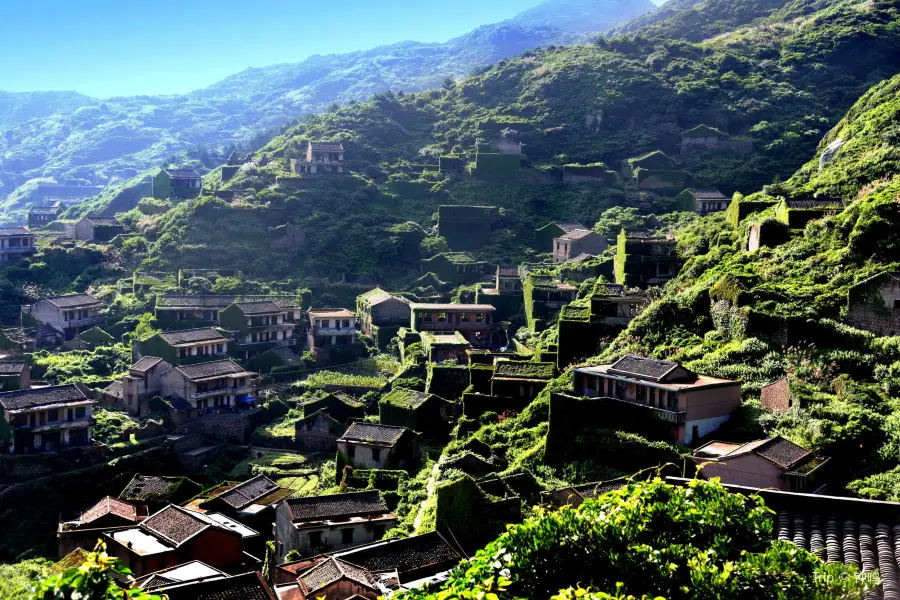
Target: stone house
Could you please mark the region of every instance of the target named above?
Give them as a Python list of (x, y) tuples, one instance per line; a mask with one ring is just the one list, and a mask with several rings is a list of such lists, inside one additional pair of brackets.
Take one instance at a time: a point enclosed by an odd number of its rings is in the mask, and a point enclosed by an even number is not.
[(627, 327), (634, 318), (639, 315), (650, 302), (649, 295), (645, 292), (633, 290), (627, 290), (625, 286), (614, 284), (597, 284), (591, 298), (591, 319), (606, 326), (623, 328)]
[(90, 390), (81, 384), (65, 385), (0, 393), (0, 416), (11, 433), (8, 444), (0, 452), (10, 454), (26, 454), (58, 451), (73, 447), (92, 445), (92, 428), (95, 423), (91, 413), (96, 402), (90, 398)]
[(149, 516), (147, 505), (129, 503), (118, 499), (107, 496), (98, 502), (70, 518), (59, 522), (57, 533), (59, 558), (63, 558), (73, 551), (80, 548), (90, 550), (95, 546), (98, 538), (104, 530), (115, 528), (127, 529), (135, 526)]
[(554, 239), (561, 237), (567, 233), (576, 230), (588, 230), (591, 229), (578, 222), (561, 222), (553, 221), (534, 231), (534, 248), (542, 248), (551, 247)]
[(25, 256), (34, 254), (37, 250), (36, 243), (37, 236), (26, 228), (22, 227), (0, 227), (0, 263), (4, 263), (20, 259)]
[(460, 364), (465, 364), (468, 359), (468, 351), (472, 348), (472, 344), (458, 331), (446, 332), (433, 332), (427, 331), (420, 334), (421, 343), (427, 360), (432, 363), (439, 363), (451, 361)]
[(783, 198), (776, 207), (775, 214), (776, 219), (787, 225), (791, 229), (803, 229), (809, 222), (821, 219), (827, 216), (841, 212), (846, 206), (846, 202), (839, 198), (832, 198), (819, 197), (815, 198)]
[(28, 227), (38, 228), (42, 228), (47, 226), (58, 218), (67, 207), (61, 203), (56, 203), (33, 207), (29, 210), (27, 220)]
[(445, 252), (421, 261), (421, 267), (424, 274), (433, 273), (442, 283), (457, 284), (466, 284), (488, 280), (495, 267), (486, 262), (478, 260), (468, 253), (464, 252)]
[(688, 445), (717, 430), (741, 404), (741, 382), (697, 374), (674, 362), (629, 355), (612, 364), (575, 368), (574, 387), (576, 395), (602, 399), (641, 408), (646, 418), (661, 420), (675, 442)]
[(93, 327), (78, 334), (72, 339), (64, 343), (63, 347), (68, 350), (84, 350), (91, 351), (98, 347), (113, 345), (116, 341), (111, 335), (98, 327)]
[(180, 504), (185, 503), (203, 491), (203, 487), (186, 477), (172, 477), (144, 476), (136, 473), (119, 494), (118, 499), (135, 504), (147, 504), (153, 512), (171, 504)]
[(775, 382), (762, 387), (760, 404), (762, 409), (783, 414), (788, 412), (793, 407), (793, 400), (790, 388), (790, 383), (787, 378), (783, 378)]
[(384, 327), (393, 328), (408, 325), (410, 317), (410, 304), (407, 299), (393, 295), (379, 288), (375, 288), (357, 298), (357, 315), (361, 333), (374, 338), (377, 333), (378, 328)]
[(700, 476), (706, 479), (718, 477), (722, 483), (756, 488), (775, 489), (794, 492), (819, 493), (825, 490), (827, 468), (830, 458), (819, 456), (779, 436), (743, 443), (712, 441), (694, 450), (691, 456), (692, 462), (698, 467)]
[(452, 416), (450, 403), (433, 394), (398, 387), (382, 397), (379, 403), (379, 423), (385, 425), (405, 427), (430, 437), (444, 435), (448, 430)]
[(27, 363), (20, 361), (0, 361), (0, 392), (23, 390), (28, 390), (31, 386), (30, 367)]
[(489, 243), (492, 231), (496, 230), (502, 223), (502, 214), (500, 209), (496, 206), (448, 205), (438, 205), (438, 235), (445, 238), (451, 250), (455, 252), (472, 250), (483, 247)]
[(72, 340), (77, 334), (96, 326), (104, 326), (106, 317), (101, 313), (108, 307), (94, 296), (87, 294), (70, 295), (45, 298), (31, 305), (21, 307), (23, 315), (28, 315), (39, 323), (50, 327), (57, 332), (66, 340)]
[(749, 140), (729, 140), (727, 134), (716, 128), (701, 124), (682, 133), (681, 154), (686, 154), (692, 151), (727, 151), (745, 154), (752, 150), (753, 142)]
[(727, 210), (730, 205), (731, 199), (726, 196), (716, 189), (687, 189), (676, 197), (676, 200), (682, 208), (696, 212), (703, 216)]
[(595, 256), (600, 254), (606, 250), (609, 245), (607, 240), (594, 231), (583, 229), (577, 229), (566, 233), (559, 237), (554, 239), (553, 244), (553, 259), (554, 263), (562, 263), (584, 254)]
[(552, 315), (575, 300), (577, 296), (577, 288), (571, 284), (563, 283), (549, 275), (527, 273), (525, 283), (525, 311), (528, 324), (535, 331), (542, 330), (547, 319)]
[(236, 599), (247, 600), (277, 600), (260, 572), (254, 571), (237, 575), (184, 582), (173, 582), (164, 574), (165, 584), (153, 589), (153, 593), (163, 595), (170, 600), (232, 600)]
[(345, 309), (310, 309), (308, 313), (307, 334), (308, 338), (307, 343), (309, 348), (313, 350), (330, 346), (352, 345), (357, 343), (357, 321), (356, 316), (352, 311)]
[(645, 287), (663, 285), (679, 273), (682, 262), (677, 255), (677, 241), (672, 233), (664, 236), (645, 232), (627, 232), (623, 229), (618, 238), (617, 243), (615, 275), (616, 283), (630, 287)]
[(173, 364), (185, 364), (224, 359), (228, 354), (229, 339), (215, 328), (202, 328), (171, 331), (156, 333), (144, 341), (132, 341), (132, 359), (136, 362), (145, 357), (158, 357)]
[(163, 375), (167, 373), (174, 368), (173, 364), (159, 357), (145, 356), (130, 367), (128, 374), (106, 388), (103, 392), (105, 396), (110, 396), (113, 404), (135, 416), (144, 416), (150, 413), (149, 402), (152, 398), (163, 395)]
[(158, 199), (181, 198), (194, 198), (200, 195), (202, 191), (202, 176), (194, 169), (163, 169), (152, 178), (152, 196)]
[(337, 442), (347, 430), (348, 426), (329, 415), (323, 408), (295, 422), (294, 445), (300, 450), (310, 452), (335, 452), (337, 448)]
[(116, 218), (91, 217), (85, 217), (74, 223), (68, 223), (64, 226), (67, 239), (75, 240), (101, 242), (109, 242), (112, 238), (125, 233), (125, 228)]
[(871, 277), (852, 287), (848, 295), (846, 321), (851, 325), (857, 328), (872, 332), (880, 336), (893, 336), (900, 335), (900, 273), (886, 272)]
[(520, 271), (518, 266), (505, 266), (501, 265), (497, 267), (495, 279), (495, 288), (499, 294), (510, 294), (521, 293), (523, 289)]
[(338, 477), (342, 476), (343, 465), (364, 469), (402, 469), (411, 467), (419, 457), (418, 443), (416, 434), (408, 428), (360, 422), (354, 422), (338, 441)]
[(411, 329), (416, 332), (458, 332), (475, 347), (482, 348), (492, 348), (500, 346), (500, 326), (494, 320), (495, 307), (491, 305), (461, 304), (435, 304), (411, 303)]
[(180, 398), (192, 409), (206, 411), (225, 410), (243, 408), (255, 401), (257, 374), (246, 370), (230, 359), (187, 365), (177, 366), (162, 375), (162, 396), (166, 398)]
[(396, 525), (396, 517), (391, 513), (378, 490), (360, 492), (286, 499), (277, 506), (274, 527), (277, 562), (281, 563), (289, 552), (296, 550), (303, 556), (310, 556), (323, 552), (347, 548), (380, 540), (385, 532)]
[(329, 416), (342, 423), (347, 423), (353, 419), (357, 419), (362, 420), (365, 415), (365, 404), (348, 395), (343, 392), (339, 392), (326, 393), (320, 397), (309, 400), (303, 404), (304, 415), (309, 416), (319, 411), (324, 410)]
[(285, 320), (297, 322), (302, 318), (300, 305), (295, 296), (281, 295), (208, 295), (165, 294), (157, 296), (155, 311), (156, 319), (167, 321), (203, 321), (213, 324), (220, 324), (220, 313), (236, 302), (273, 302), (286, 313)]
[(283, 308), (273, 301), (245, 302), (240, 301), (233, 304), (222, 311), (218, 317), (223, 328), (233, 333), (237, 352), (246, 358), (273, 348), (282, 348), (296, 345), (295, 332), (299, 323), (299, 311)]
[(307, 236), (305, 231), (291, 223), (287, 223), (280, 226), (269, 229), (269, 245), (271, 249), (286, 250), (300, 248), (305, 245)]
[(515, 398), (525, 401), (534, 400), (547, 385), (557, 374), (555, 363), (543, 363), (502, 360), (496, 363), (491, 382), (491, 395), (500, 397)]
[(209, 514), (203, 514), (173, 505), (169, 505), (135, 526), (127, 529), (116, 529), (105, 531), (101, 538), (106, 542), (108, 553), (122, 561), (135, 577), (141, 576), (191, 561), (200, 561), (212, 567), (226, 571), (240, 569), (245, 561), (244, 550), (244, 538), (249, 533), (246, 528), (232, 527), (214, 518)]
[(315, 174), (321, 172), (344, 172), (344, 148), (341, 143), (323, 142), (308, 142), (305, 158), (290, 160), (291, 171), (295, 174)]
[(338, 558), (330, 557), (298, 576), (294, 583), (274, 588), (279, 600), (347, 600), (351, 598), (355, 600), (378, 600), (378, 598), (389, 596), (392, 590), (380, 581), (368, 570)]

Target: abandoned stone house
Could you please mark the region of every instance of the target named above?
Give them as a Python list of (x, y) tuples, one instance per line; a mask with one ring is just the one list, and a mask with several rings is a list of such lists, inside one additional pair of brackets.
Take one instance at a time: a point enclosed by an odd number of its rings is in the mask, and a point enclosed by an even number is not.
[(232, 360), (220, 360), (189, 365), (177, 366), (162, 375), (162, 398), (179, 398), (187, 403), (191, 408), (203, 411), (214, 411), (220, 409), (235, 409), (246, 408), (255, 402), (256, 386), (256, 373), (246, 370)]
[(783, 198), (776, 207), (775, 212), (776, 219), (787, 225), (791, 229), (803, 229), (809, 222), (821, 219), (827, 216), (841, 212), (846, 207), (846, 202), (839, 198), (815, 197), (817, 198)]
[(341, 345), (351, 345), (356, 343), (357, 329), (357, 321), (356, 316), (352, 311), (345, 309), (309, 309), (308, 314), (307, 337), (308, 348), (313, 349)]
[(103, 390), (103, 401), (109, 400), (113, 405), (135, 416), (144, 416), (150, 413), (149, 402), (152, 398), (163, 395), (163, 375), (174, 368), (173, 364), (159, 357), (144, 356), (129, 368), (129, 372), (120, 379), (112, 383)]
[(498, 294), (514, 294), (523, 292), (522, 279), (519, 266), (505, 266), (501, 265), (497, 267), (495, 279), (495, 288)]
[(526, 401), (534, 400), (547, 385), (557, 374), (555, 363), (522, 362), (506, 360), (498, 360), (491, 381), (491, 395), (497, 397), (514, 398)]
[(22, 390), (26, 390), (31, 387), (30, 366), (28, 363), (21, 361), (0, 361), (0, 392)]
[(203, 321), (213, 324), (220, 324), (220, 313), (236, 302), (273, 302), (286, 313), (292, 313), (289, 317), (285, 315), (285, 320), (297, 322), (301, 319), (301, 307), (295, 296), (281, 295), (208, 295), (165, 294), (157, 296), (155, 311), (156, 319), (170, 321)]
[(40, 324), (48, 326), (58, 333), (66, 340), (70, 340), (80, 333), (95, 326), (101, 326), (105, 324), (105, 316), (101, 313), (106, 309), (106, 305), (95, 297), (88, 294), (76, 294), (44, 298), (31, 305), (23, 306), (22, 311), (23, 315), (28, 315)]
[(351, 598), (355, 600), (376, 600), (390, 595), (393, 590), (380, 580), (368, 570), (338, 558), (330, 557), (320, 562), (305, 572), (299, 575), (293, 583), (276, 587), (275, 592), (279, 600), (347, 600)]
[(677, 241), (673, 234), (665, 235), (657, 235), (645, 232), (627, 232), (623, 229), (618, 239), (615, 278), (617, 284), (640, 288), (663, 285), (678, 274), (681, 266), (681, 261), (677, 253)]
[(26, 228), (22, 227), (0, 227), (0, 263), (16, 260), (35, 253), (37, 249), (36, 242), (37, 236)]
[(553, 240), (553, 259), (554, 263), (563, 263), (580, 255), (585, 254), (595, 256), (600, 254), (606, 250), (609, 245), (607, 240), (594, 231), (583, 229), (572, 230)]
[(379, 288), (375, 288), (357, 298), (357, 315), (361, 332), (365, 335), (372, 337), (378, 327), (386, 327), (403, 326), (408, 324), (410, 319), (410, 303), (407, 299), (393, 295)]
[(525, 308), (528, 322), (533, 324), (535, 331), (542, 330), (546, 321), (563, 307), (575, 300), (577, 296), (577, 288), (570, 284), (561, 282), (552, 276), (538, 273), (529, 273), (526, 277), (526, 294), (531, 295), (526, 300)]
[(900, 335), (900, 274), (892, 272), (885, 272), (869, 278), (851, 288), (848, 298), (846, 320), (850, 325), (883, 336), (893, 336)]
[(88, 388), (80, 384), (64, 385), (14, 391), (0, 393), (0, 416), (10, 434), (8, 444), (0, 448), (0, 452), (10, 454), (27, 454), (59, 451), (74, 447), (92, 445), (92, 428), (94, 424), (92, 413), (95, 403)]
[(365, 404), (340, 391), (327, 393), (309, 400), (303, 404), (304, 415), (311, 415), (318, 411), (323, 410), (331, 417), (342, 423), (347, 423), (353, 419), (357, 419), (362, 420), (365, 415)]
[(368, 469), (402, 469), (412, 466), (419, 456), (418, 440), (415, 433), (407, 428), (360, 422), (354, 422), (338, 441), (338, 451), (339, 465), (342, 460), (353, 468)]
[(687, 189), (675, 199), (678, 200), (685, 199), (685, 208), (689, 208), (702, 216), (727, 210), (732, 200), (716, 189)]
[(181, 198), (194, 198), (200, 195), (202, 191), (202, 177), (195, 169), (163, 169), (152, 178), (152, 196), (158, 199)]
[(681, 444), (689, 444), (717, 430), (741, 404), (741, 382), (697, 374), (674, 362), (629, 355), (612, 364), (575, 368), (574, 389), (577, 395), (599, 398), (643, 408), (647, 419), (657, 419), (665, 423), (673, 440)]
[(411, 329), (416, 332), (459, 332), (472, 346), (480, 348), (491, 348), (498, 347), (500, 343), (500, 326), (494, 320), (495, 307), (491, 305), (463, 304), (433, 304), (411, 303)]
[(378, 490), (360, 492), (286, 499), (277, 506), (274, 527), (276, 551), (278, 562), (283, 562), (286, 555), (295, 550), (303, 556), (311, 556), (318, 553), (346, 548), (377, 541), (396, 524), (396, 518), (387, 507)]
[(290, 159), (291, 169), (294, 174), (314, 174), (322, 172), (344, 172), (344, 148), (341, 143), (321, 142), (308, 142), (305, 157), (301, 159)]
[(553, 221), (534, 231), (534, 248), (542, 248), (551, 247), (554, 239), (561, 237), (567, 233), (576, 230), (588, 230), (591, 229), (578, 222), (571, 222)]
[(136, 362), (145, 357), (158, 357), (174, 364), (189, 364), (206, 361), (219, 360), (228, 355), (229, 338), (213, 327), (160, 332), (143, 341), (138, 340), (132, 341), (132, 360)]
[(406, 388), (396, 388), (382, 397), (378, 404), (380, 424), (408, 428), (419, 433), (424, 437), (432, 437), (444, 435), (448, 430), (455, 411), (455, 407), (443, 399), (433, 394), (413, 390)]
[(320, 409), (295, 422), (294, 444), (298, 449), (309, 452), (335, 452), (337, 448), (337, 442), (347, 430), (348, 426), (340, 421), (334, 418), (324, 409)]
[(626, 328), (634, 318), (640, 314), (650, 301), (649, 295), (645, 292), (637, 290), (629, 290), (624, 286), (616, 284), (597, 284), (591, 298), (591, 321), (611, 327)]
[(826, 472), (830, 458), (818, 455), (779, 436), (743, 443), (712, 441), (694, 450), (691, 456), (692, 462), (698, 467), (700, 476), (706, 479), (718, 477), (722, 483), (763, 489), (775, 489), (784, 491), (808, 493), (822, 493), (826, 486)]
[(439, 332), (426, 331), (420, 334), (421, 344), (426, 357), (430, 363), (441, 363), (450, 361), (465, 365), (468, 361), (467, 352), (472, 348), (472, 344), (459, 331)]
[(106, 496), (98, 502), (74, 515), (60, 520), (57, 531), (58, 547), (58, 557), (63, 558), (76, 549), (92, 549), (102, 531), (117, 528), (128, 529), (138, 524), (149, 516), (148, 507), (143, 504), (133, 504), (110, 496)]
[(92, 217), (85, 217), (74, 223), (65, 223), (65, 230), (66, 238), (73, 240), (101, 242), (108, 242), (118, 235), (125, 233), (125, 228), (116, 218)]
[(55, 203), (32, 207), (29, 211), (27, 221), (28, 227), (41, 228), (47, 226), (58, 218), (67, 207), (61, 203)]
[(244, 302), (239, 300), (222, 311), (219, 316), (221, 326), (232, 333), (237, 352), (246, 358), (272, 348), (280, 348), (294, 346), (298, 342), (295, 333), (299, 323), (300, 312), (293, 307), (285, 308), (273, 301)]
[(569, 506), (576, 508), (582, 504), (585, 500), (595, 498), (608, 492), (613, 491), (625, 486), (628, 482), (626, 478), (622, 478), (599, 482), (595, 482), (573, 486), (569, 486), (548, 492), (545, 496), (552, 505), (559, 507)]

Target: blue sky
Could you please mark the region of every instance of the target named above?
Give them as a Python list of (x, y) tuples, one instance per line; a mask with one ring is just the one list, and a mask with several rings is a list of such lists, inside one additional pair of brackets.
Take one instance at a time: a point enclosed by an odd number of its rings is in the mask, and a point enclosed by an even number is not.
[(301, 60), (309, 55), (352, 51), (405, 40), (444, 41), (484, 24), (503, 20), (541, 2), (535, 0), (295, 0), (269, 2), (248, 0), (0, 0), (0, 91), (73, 90), (96, 97), (145, 94), (182, 93), (207, 86), (245, 68)]

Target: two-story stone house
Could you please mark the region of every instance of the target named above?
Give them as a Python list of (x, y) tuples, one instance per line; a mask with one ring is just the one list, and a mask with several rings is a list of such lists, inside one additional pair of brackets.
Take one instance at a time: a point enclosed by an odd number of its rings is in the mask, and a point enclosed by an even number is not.
[(677, 253), (677, 241), (673, 234), (661, 235), (645, 232), (627, 232), (623, 229), (617, 241), (615, 283), (635, 287), (660, 286), (676, 276), (680, 270), (682, 262)]
[(28, 213), (28, 227), (40, 228), (45, 227), (57, 219), (68, 206), (60, 202), (51, 202), (40, 206), (36, 206), (31, 208)]
[(132, 342), (132, 359), (136, 362), (145, 357), (157, 357), (174, 364), (187, 364), (221, 359), (227, 357), (229, 338), (214, 328), (198, 328), (193, 329), (163, 332), (157, 333), (145, 340)]
[(741, 382), (697, 374), (674, 362), (629, 355), (612, 364), (575, 368), (574, 387), (576, 394), (644, 407), (648, 418), (660, 419), (671, 425), (672, 438), (679, 443), (688, 444), (718, 429), (741, 404)]
[(308, 314), (307, 334), (308, 338), (307, 342), (310, 349), (320, 348), (337, 345), (351, 345), (356, 343), (357, 327), (356, 315), (352, 311), (345, 309), (309, 309)]
[(500, 326), (494, 319), (495, 307), (491, 305), (465, 304), (435, 304), (413, 303), (411, 307), (411, 329), (417, 332), (435, 331), (446, 332), (459, 331), (475, 348), (491, 348), (498, 347), (500, 343)]
[(42, 299), (31, 305), (21, 307), (23, 315), (29, 315), (41, 324), (48, 326), (62, 335), (66, 341), (73, 339), (76, 335), (93, 327), (105, 325), (105, 317), (102, 312), (107, 308), (105, 304), (90, 294), (73, 294)]
[(375, 288), (357, 298), (357, 314), (361, 332), (365, 335), (375, 338), (378, 328), (383, 327), (403, 326), (408, 325), (410, 316), (410, 304), (407, 299), (393, 295), (379, 288)]
[(133, 415), (144, 416), (150, 413), (149, 402), (152, 398), (163, 394), (163, 375), (174, 368), (173, 364), (159, 357), (145, 356), (130, 367), (128, 374), (112, 384), (104, 390), (105, 395), (115, 398), (114, 404)]
[(162, 375), (162, 397), (176, 397), (185, 400), (191, 407), (196, 409), (239, 408), (254, 400), (256, 389), (255, 380), (257, 374), (246, 370), (232, 360), (220, 360), (189, 365), (177, 366)]
[(608, 242), (604, 237), (593, 231), (584, 229), (574, 229), (553, 240), (553, 263), (562, 263), (575, 258), (583, 254), (594, 256), (598, 255), (605, 251), (609, 246)]
[(27, 363), (21, 361), (0, 361), (0, 392), (21, 390), (25, 390), (31, 388), (30, 367)]
[(286, 555), (294, 549), (304, 556), (309, 556), (332, 550), (341, 549), (377, 541), (396, 524), (396, 518), (391, 512), (377, 490), (361, 492), (286, 499), (277, 507), (275, 521), (275, 539), (278, 562), (283, 562)]
[(227, 330), (233, 332), (233, 338), (239, 353), (248, 358), (252, 355), (272, 348), (293, 346), (296, 342), (295, 331), (297, 327), (296, 312), (292, 309), (285, 309), (272, 301), (261, 301), (257, 302), (236, 302), (222, 311), (219, 317), (222, 327)]
[(0, 450), (10, 454), (23, 454), (58, 451), (72, 447), (92, 445), (92, 410), (94, 403), (87, 388), (79, 383), (43, 388), (0, 393), (0, 417), (5, 421), (6, 427), (11, 433), (8, 446)]
[[(339, 471), (347, 464), (354, 468), (371, 469), (401, 469), (410, 467), (418, 457), (418, 443), (416, 433), (405, 427), (401, 427), (359, 422), (354, 422), (337, 442)], [(343, 473), (337, 473), (339, 478)]]
[(18, 259), (36, 253), (36, 235), (24, 227), (4, 227), (0, 229), (0, 263), (3, 263)]
[(192, 198), (198, 196), (202, 190), (202, 176), (194, 169), (163, 169), (152, 178), (152, 194), (154, 198), (162, 199), (175, 198)]
[(220, 324), (220, 313), (236, 302), (252, 303), (261, 302), (273, 302), (284, 311), (286, 321), (300, 322), (302, 318), (301, 307), (295, 296), (283, 295), (202, 295), (167, 294), (157, 296), (155, 311), (156, 318), (165, 321), (204, 321), (210, 324)]
[(321, 172), (333, 172), (344, 173), (344, 149), (342, 143), (320, 142), (308, 142), (305, 158), (301, 159), (291, 159), (291, 171), (296, 174), (313, 174)]

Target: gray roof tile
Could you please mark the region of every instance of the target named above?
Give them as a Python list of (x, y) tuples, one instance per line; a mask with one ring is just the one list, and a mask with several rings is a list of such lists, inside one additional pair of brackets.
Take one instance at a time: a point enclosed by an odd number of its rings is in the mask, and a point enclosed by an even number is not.
[(354, 422), (342, 437), (341, 440), (364, 442), (388, 445), (392, 446), (398, 442), (401, 437), (407, 430), (407, 428), (368, 423)]
[(78, 402), (90, 400), (80, 388), (74, 384), (0, 393), (0, 405), (6, 410), (18, 410)]
[(381, 497), (379, 492), (375, 490), (362, 492), (298, 498), (289, 498), (285, 500), (291, 513), (293, 522), (298, 522), (347, 517), (362, 515), (388, 513), (389, 509)]
[(228, 340), (220, 333), (212, 328), (200, 328), (165, 332), (159, 334), (161, 338), (169, 344), (174, 346), (176, 345), (218, 340)]
[(180, 507), (169, 505), (141, 523), (141, 527), (170, 541), (176, 545), (180, 545), (204, 529), (211, 526), (205, 520)]
[(239, 365), (230, 359), (182, 366), (177, 369), (190, 379), (202, 379), (212, 377), (236, 374), (247, 372)]

